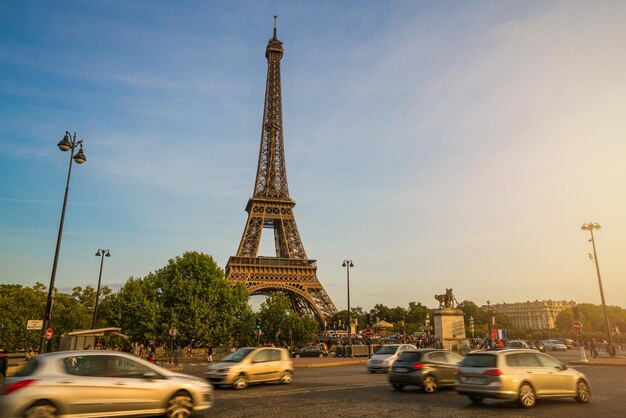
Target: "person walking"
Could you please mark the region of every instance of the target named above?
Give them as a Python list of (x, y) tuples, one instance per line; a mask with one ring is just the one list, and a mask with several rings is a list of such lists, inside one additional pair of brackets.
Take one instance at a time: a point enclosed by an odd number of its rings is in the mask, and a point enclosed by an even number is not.
[(594, 336), (591, 340), (590, 347), (592, 358), (599, 358), (598, 349), (598, 345), (597, 341), (595, 337)]
[(3, 381), (6, 379), (9, 359), (8, 358), (8, 353), (6, 349), (4, 349), (0, 354), (0, 372)]
[(211, 345), (212, 344), (209, 344), (207, 350), (207, 360), (209, 363), (213, 362), (213, 349)]

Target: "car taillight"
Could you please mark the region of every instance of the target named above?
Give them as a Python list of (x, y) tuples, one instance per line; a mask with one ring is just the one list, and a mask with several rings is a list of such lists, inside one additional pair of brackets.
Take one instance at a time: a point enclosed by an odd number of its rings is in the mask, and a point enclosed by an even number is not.
[(28, 386), (36, 382), (37, 382), (37, 380), (31, 379), (26, 379), (28, 380), (23, 380), (9, 384), (5, 386), (3, 392), (2, 390), (2, 395), (7, 395), (27, 386)]
[(454, 375), (459, 375), (461, 374), (461, 370), (460, 369), (456, 369), (454, 373)]
[(499, 376), (503, 374), (499, 369), (490, 369), (483, 372), (484, 375), (493, 376)]
[(424, 363), (417, 363), (412, 365), (412, 369), (417, 370), (418, 370), (422, 369), (424, 365), (422, 364)]

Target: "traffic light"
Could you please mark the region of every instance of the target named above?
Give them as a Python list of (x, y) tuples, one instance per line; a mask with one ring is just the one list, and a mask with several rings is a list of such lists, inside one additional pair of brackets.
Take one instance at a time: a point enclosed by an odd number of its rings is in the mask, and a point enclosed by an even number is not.
[(371, 326), (371, 315), (372, 314), (368, 313), (366, 315), (366, 324), (368, 327)]
[(572, 309), (574, 320), (578, 321), (580, 319), (579, 316), (579, 308), (577, 306), (573, 306)]
[(262, 319), (258, 318), (256, 320), (256, 329), (261, 329), (261, 320)]

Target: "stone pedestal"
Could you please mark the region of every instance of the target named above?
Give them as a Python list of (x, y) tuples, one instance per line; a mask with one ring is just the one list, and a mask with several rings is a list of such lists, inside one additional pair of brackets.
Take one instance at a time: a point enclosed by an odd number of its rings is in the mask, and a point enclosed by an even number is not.
[(441, 308), (433, 310), (433, 315), (435, 330), (435, 337), (439, 338), (443, 343), (462, 340), (466, 338), (464, 322), (464, 315), (462, 309), (452, 308)]

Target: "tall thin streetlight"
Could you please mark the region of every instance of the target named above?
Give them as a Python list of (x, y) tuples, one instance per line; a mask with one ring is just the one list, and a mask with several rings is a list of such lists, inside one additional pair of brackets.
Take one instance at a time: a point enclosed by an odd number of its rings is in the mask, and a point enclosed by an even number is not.
[(352, 260), (344, 260), (342, 266), (346, 268), (347, 276), (347, 303), (348, 319), (347, 323), (348, 331), (348, 341), (350, 349), (350, 355), (352, 355), (352, 347), (351, 328), (351, 324), (350, 301), (350, 287), (349, 274), (350, 268), (354, 267)]
[[(55, 279), (62, 236), (70, 179), (71, 175), (72, 163), (74, 161), (78, 164), (86, 163), (86, 158), (83, 152), (83, 140), (76, 141), (76, 133), (72, 136), (67, 130), (64, 137), (57, 145), (62, 152), (71, 151), (70, 155), (68, 172), (61, 216), (58, 233), (52, 270), (47, 300), (46, 308), (44, 316), (39, 352), (43, 353), (46, 347), (46, 340), (45, 336), (50, 323), (52, 306), (54, 295), (53, 291), (55, 283)], [(80, 146), (78, 151), (75, 155), (76, 146)]]
[(593, 255), (589, 254), (590, 259), (594, 262), (596, 269), (600, 293), (604, 316), (606, 330), (608, 335), (609, 341), (609, 355), (614, 356), (615, 354), (612, 336), (610, 328), (608, 314), (605, 301), (598, 260), (593, 231), (595, 229), (599, 229), (602, 227), (598, 223), (590, 222), (591, 223), (586, 223), (581, 226), (581, 230), (590, 232), (591, 237), (589, 241), (592, 243), (593, 251)]
[(97, 317), (97, 312), (99, 300), (99, 297), (101, 281), (103, 266), (104, 257), (111, 257), (109, 249), (99, 249), (95, 255), (101, 257), (101, 262), (98, 281), (94, 309), (92, 323), (92, 329), (95, 329)]

